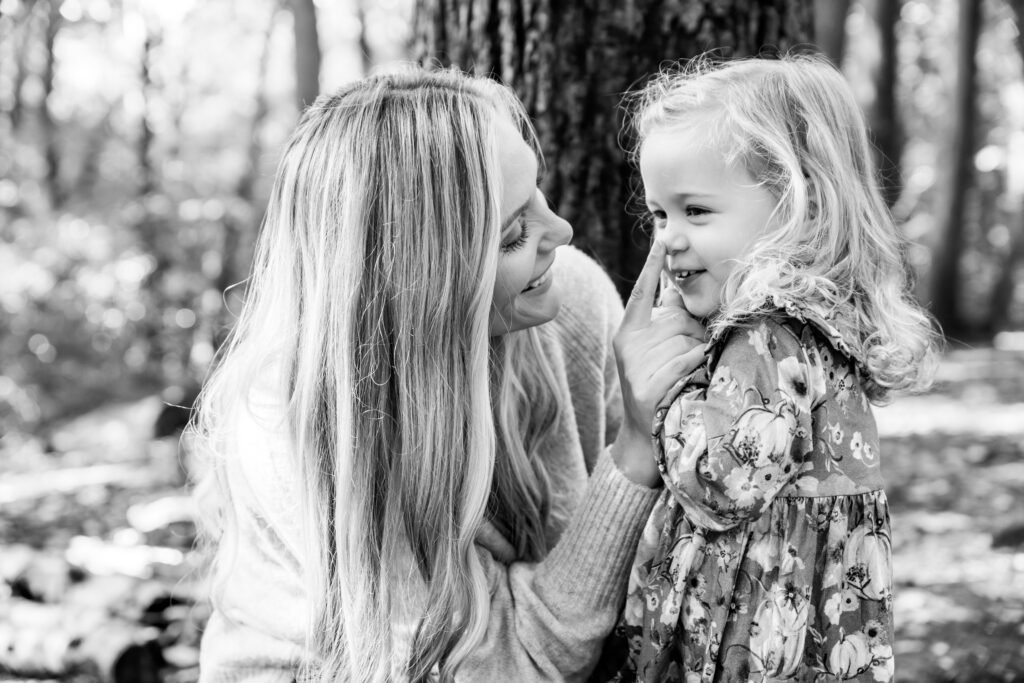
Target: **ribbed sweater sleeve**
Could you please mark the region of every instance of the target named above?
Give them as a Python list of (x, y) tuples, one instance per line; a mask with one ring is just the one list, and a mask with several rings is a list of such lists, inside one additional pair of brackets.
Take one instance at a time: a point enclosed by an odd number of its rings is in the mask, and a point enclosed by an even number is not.
[(492, 593), (489, 623), (485, 638), (458, 670), (458, 681), (584, 681), (598, 659), (601, 644), (616, 620), (640, 533), (659, 492), (632, 483), (615, 467), (607, 453), (601, 455), (578, 509), (561, 541), (542, 562), (502, 565), (482, 550), (480, 555), (490, 581)]
[(591, 477), (588, 491), (561, 541), (543, 562), (538, 573), (545, 589), (560, 597), (558, 601), (589, 605), (599, 610), (621, 607), (622, 588), (625, 584), (641, 532), (660, 490), (638, 486), (627, 479), (614, 464), (605, 449)]

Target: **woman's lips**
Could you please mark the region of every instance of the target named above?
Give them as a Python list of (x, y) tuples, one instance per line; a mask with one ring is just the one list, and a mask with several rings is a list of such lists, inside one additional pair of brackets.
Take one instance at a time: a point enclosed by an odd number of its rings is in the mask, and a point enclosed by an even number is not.
[(549, 284), (553, 277), (553, 269), (549, 266), (540, 276), (528, 283), (527, 287), (522, 290), (522, 293), (526, 293), (543, 287)]

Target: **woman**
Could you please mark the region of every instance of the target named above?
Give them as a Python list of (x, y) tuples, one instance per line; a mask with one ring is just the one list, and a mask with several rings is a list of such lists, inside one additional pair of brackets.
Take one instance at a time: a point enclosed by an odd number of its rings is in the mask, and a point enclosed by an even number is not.
[[(610, 281), (591, 260), (563, 246), (572, 234), (539, 192), (537, 143), (521, 104), (504, 86), (457, 73), (413, 71), (362, 80), (308, 108), (283, 155), (264, 226), (244, 311), (203, 396), (198, 430), (212, 466), (199, 490), (217, 546), (212, 578), (214, 611), (202, 643), (201, 681), (375, 680), (565, 680), (586, 677), (620, 605), (638, 535), (657, 494), (649, 432), (655, 402), (701, 353), (684, 335), (693, 323), (669, 316), (651, 323), (650, 302), (660, 263), (652, 257), (617, 339), (625, 362), (617, 371), (609, 345), (623, 312)], [(688, 352), (682, 365), (664, 373), (664, 364)]]

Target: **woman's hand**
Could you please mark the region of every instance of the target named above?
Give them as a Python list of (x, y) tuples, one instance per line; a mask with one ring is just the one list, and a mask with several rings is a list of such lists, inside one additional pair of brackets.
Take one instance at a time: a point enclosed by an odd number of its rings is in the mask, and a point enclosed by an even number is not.
[(623, 321), (613, 341), (624, 406), (624, 419), (622, 428), (612, 448), (612, 457), (621, 471), (635, 483), (653, 487), (658, 483), (659, 475), (651, 441), (651, 427), (656, 407), (675, 383), (698, 366), (703, 360), (703, 327), (688, 314), (674, 291), (666, 292), (665, 305), (656, 310), (653, 305), (659, 277), (665, 261), (665, 246), (655, 241), (625, 307)]

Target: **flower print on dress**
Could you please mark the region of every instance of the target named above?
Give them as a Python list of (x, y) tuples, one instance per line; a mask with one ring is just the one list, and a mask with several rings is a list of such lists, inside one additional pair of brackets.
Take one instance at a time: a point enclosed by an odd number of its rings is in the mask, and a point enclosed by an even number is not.
[(785, 678), (793, 676), (803, 662), (803, 655), (809, 615), (809, 587), (787, 583), (774, 585), (763, 602), (758, 607), (751, 628), (750, 652), (751, 656), (751, 671), (759, 673), (766, 678)]
[(880, 529), (876, 530), (866, 526), (861, 526), (852, 532), (846, 543), (844, 551), (844, 565), (846, 569), (846, 584), (858, 596), (869, 600), (880, 601), (887, 600), (892, 592), (892, 566), (891, 561), (892, 555), (891, 540), (887, 531)]
[(870, 464), (874, 461), (874, 451), (871, 445), (865, 442), (864, 438), (860, 432), (854, 432), (851, 438), (849, 447), (852, 457), (860, 461)]
[[(667, 472), (666, 485), (653, 514), (671, 515), (660, 536), (644, 532), (636, 558), (650, 568), (641, 586), (632, 573), (624, 618), (617, 630), (631, 646), (629, 664), (618, 680), (758, 681), (776, 679), (817, 681), (851, 679), (863, 682), (891, 680), (892, 566), (887, 504), (878, 467), (877, 432), (871, 413), (859, 399), (856, 362), (815, 325), (772, 316), (726, 333), (711, 341), (704, 373), (670, 393), (657, 411), (654, 432), (657, 459)], [(852, 434), (860, 434), (862, 459), (854, 458), (850, 444)], [(658, 594), (658, 608), (649, 612), (646, 593)], [(732, 381), (739, 383), (735, 395), (729, 395)], [(659, 548), (644, 547), (656, 538)]]
[(748, 342), (759, 356), (766, 357), (770, 357), (767, 329), (763, 326), (758, 326), (747, 330)]
[(894, 673), (894, 665), (891, 646), (874, 638), (870, 638), (864, 631), (857, 631), (848, 635), (844, 635), (833, 647), (829, 655), (827, 672), (842, 679), (852, 679), (864, 674), (870, 674), (874, 680), (883, 683), (891, 681)]
[(778, 365), (778, 380), (779, 392), (785, 397), (789, 399), (799, 412), (809, 413), (812, 408), (812, 398), (824, 396), (826, 389), (823, 375), (817, 371), (812, 371), (812, 365), (819, 365), (814, 362), (808, 363), (802, 362), (795, 357), (788, 357), (781, 360)]
[(724, 368), (722, 372), (716, 374), (712, 380), (707, 392), (726, 398), (730, 398), (739, 397), (739, 386), (737, 381), (733, 376), (730, 368)]
[(829, 431), (829, 435), (834, 445), (842, 445), (844, 441), (844, 433), (841, 422), (837, 422), (834, 424), (828, 424)]
[(836, 403), (841, 409), (845, 410), (849, 401), (855, 394), (857, 390), (857, 380), (853, 369), (848, 368), (835, 368), (830, 372), (829, 379), (835, 392), (835, 399)]
[(759, 498), (759, 491), (752, 476), (752, 472), (744, 468), (736, 468), (727, 475), (723, 482), (726, 488), (726, 494), (738, 508), (751, 508)]
[(749, 408), (739, 416), (724, 445), (725, 450), (733, 454), (737, 462), (749, 467), (760, 467), (782, 460), (795, 432), (797, 419), (791, 402), (783, 400), (778, 402), (773, 409), (755, 405)]

